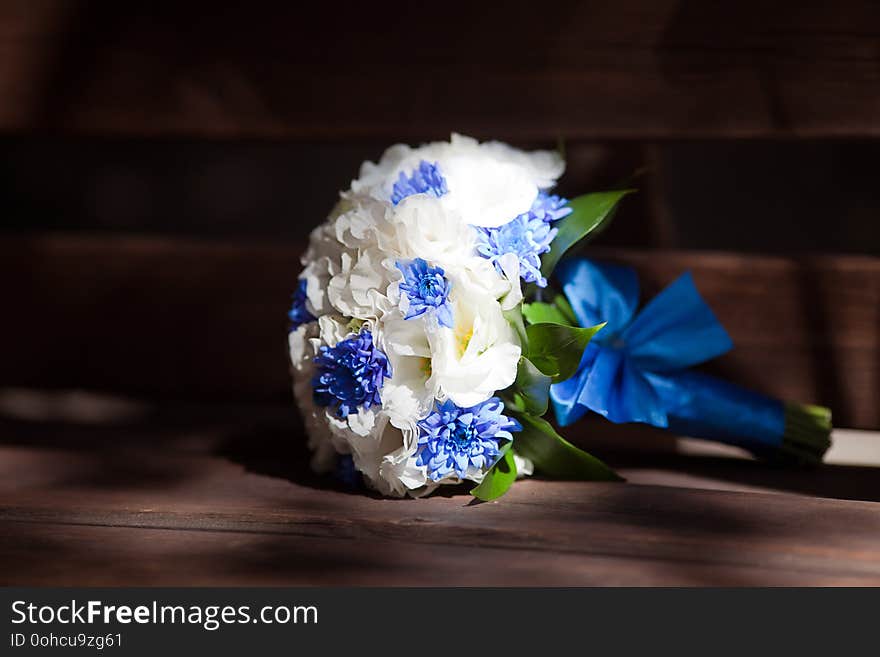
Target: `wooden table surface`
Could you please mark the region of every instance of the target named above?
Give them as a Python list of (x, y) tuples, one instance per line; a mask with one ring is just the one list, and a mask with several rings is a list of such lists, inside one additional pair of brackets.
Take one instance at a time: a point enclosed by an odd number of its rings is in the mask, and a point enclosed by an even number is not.
[[(676, 453), (673, 440), (656, 432), (619, 430), (603, 423), (588, 424), (571, 438), (617, 466), (629, 482), (620, 484), (525, 480), (497, 503), (475, 503), (463, 492), (419, 500), (386, 500), (344, 490), (308, 473), (298, 420), (292, 407), (279, 405), (147, 405), (71, 394), (0, 394), (0, 584), (15, 585), (880, 585), (880, 467), (831, 464), (815, 470), (782, 470), (726, 455)], [(859, 436), (876, 463), (880, 438), (864, 433)]]

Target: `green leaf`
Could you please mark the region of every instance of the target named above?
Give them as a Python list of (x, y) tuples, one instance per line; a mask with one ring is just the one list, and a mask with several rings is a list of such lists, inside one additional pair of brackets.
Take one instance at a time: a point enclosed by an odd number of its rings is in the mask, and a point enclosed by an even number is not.
[(549, 390), (552, 378), (540, 372), (534, 364), (525, 357), (521, 357), (518, 364), (517, 374), (514, 384), (502, 394), (506, 404), (516, 410), (542, 416), (547, 410), (549, 402)]
[(546, 322), (529, 325), (526, 329), (530, 347), (529, 358), (540, 372), (552, 378), (552, 383), (557, 383), (568, 379), (576, 372), (585, 348), (595, 333), (605, 326), (604, 323), (588, 328), (581, 328)]
[(504, 495), (516, 479), (517, 471), (510, 442), (501, 447), (501, 456), (485, 475), (483, 481), (470, 491), (471, 495), (483, 501), (491, 501)]
[(564, 294), (556, 294), (550, 303), (543, 302), (525, 303), (522, 306), (522, 313), (525, 319), (529, 324), (546, 323), (554, 323), (569, 326), (578, 326), (578, 321), (573, 309)]
[(570, 201), (569, 205), (573, 211), (566, 217), (555, 224), (558, 229), (558, 233), (551, 243), (551, 250), (541, 258), (542, 262), (541, 273), (546, 277), (550, 276), (564, 253), (581, 240), (591, 233), (600, 231), (611, 218), (620, 200), (627, 195), (634, 192), (634, 188), (613, 191), (592, 193), (580, 196)]
[(578, 326), (578, 320), (570, 303), (564, 294), (557, 294), (553, 301), (555, 305), (562, 315), (567, 321), (561, 323), (573, 326)]
[(535, 303), (523, 304), (522, 313), (525, 319), (529, 324), (548, 323), (567, 325), (571, 324), (557, 305), (548, 303), (536, 302)]
[(517, 334), (520, 341), (523, 355), (528, 355), (528, 338), (523, 319), (523, 304), (521, 303), (513, 308), (502, 313), (505, 318)]
[(612, 481), (623, 481), (623, 479), (601, 461), (573, 445), (560, 436), (545, 419), (527, 414), (513, 413), (522, 425), (523, 430), (514, 434), (515, 449), (518, 454), (531, 460), (540, 472), (553, 478), (573, 480)]

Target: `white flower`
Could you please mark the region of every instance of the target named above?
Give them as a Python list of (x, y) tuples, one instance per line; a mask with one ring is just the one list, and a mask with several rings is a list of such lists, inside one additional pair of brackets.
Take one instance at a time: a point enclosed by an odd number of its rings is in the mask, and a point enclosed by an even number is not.
[[(481, 144), (481, 149), (499, 161), (516, 165), (523, 168), (528, 174), (534, 184), (540, 189), (545, 190), (554, 186), (565, 170), (565, 162), (558, 151), (538, 150), (529, 152), (516, 149), (502, 142), (492, 141)], [(457, 135), (453, 135), (453, 144), (458, 139), (468, 139)]]
[(517, 470), (517, 477), (531, 476), (534, 471), (534, 464), (530, 459), (523, 457), (514, 452), (513, 456), (515, 465)]
[(401, 431), (385, 421), (375, 436), (350, 441), (354, 465), (362, 474), (370, 486), (384, 495), (400, 497), (409, 494), (424, 494), (428, 485), (432, 490), (435, 486), (428, 480), (425, 467), (415, 465), (416, 444), (414, 439), (405, 437)]
[(332, 213), (329, 221), (332, 225), (335, 236), (338, 242), (351, 249), (355, 249), (370, 246), (376, 243), (375, 231), (378, 224), (384, 221), (386, 210), (386, 204), (364, 195), (359, 195), (343, 191), (342, 198)]
[(406, 320), (398, 313), (386, 315), (383, 336), (384, 350), (391, 366), (392, 376), (385, 383), (381, 392), (384, 411), (389, 415), (392, 424), (403, 431), (406, 436), (418, 434), (416, 423), (430, 412), (437, 390), (436, 382), (432, 374), (431, 349), (426, 332), (426, 323), (422, 317)]
[(291, 365), (295, 371), (302, 371), (306, 365), (309, 355), (307, 347), (308, 345), (308, 339), (315, 331), (315, 324), (312, 322), (300, 326), (288, 334), (288, 342)]
[(462, 215), (464, 221), (474, 226), (496, 227), (506, 223), (530, 209), (540, 190), (552, 187), (564, 170), (564, 161), (556, 151), (537, 151), (528, 153), (499, 142), (479, 143), (471, 138), (453, 134), (448, 153), (438, 160), (438, 165), (447, 182), (448, 193), (441, 198)]
[(499, 161), (486, 152), (477, 151), (472, 153), (449, 156), (438, 163), (441, 172), (447, 181), (448, 193), (439, 198), (450, 211), (458, 213), (464, 223), (475, 226), (494, 227), (507, 223), (519, 215), (529, 210), (538, 193), (538, 189), (524, 167), (511, 163)]
[(345, 253), (341, 254), (339, 270), (333, 275), (328, 284), (327, 295), (332, 306), (343, 315), (361, 320), (378, 319), (389, 305), (385, 294), (389, 280), (389, 273), (383, 262), (384, 256), (377, 248), (365, 248), (352, 255)]
[(331, 275), (332, 261), (326, 257), (322, 257), (308, 263), (302, 273), (301, 278), (306, 281), (306, 295), (308, 303), (307, 309), (312, 313), (319, 315), (330, 310), (330, 305), (326, 295), (327, 288)]
[(447, 184), (448, 191), (440, 198), (448, 210), (457, 214), (460, 221), (470, 225), (492, 227), (506, 223), (530, 208), (539, 190), (551, 187), (564, 170), (564, 162), (557, 152), (549, 151), (538, 151), (527, 153), (498, 142), (481, 143), (471, 138), (453, 133), (450, 142), (429, 143), (415, 149), (399, 144), (388, 149), (377, 164), (367, 162), (362, 167), (360, 177), (352, 183), (352, 191), (388, 201), (391, 197), (393, 188), (401, 173), (408, 177), (422, 161), (436, 163)]
[(470, 288), (479, 288), (487, 294), (500, 301), (502, 310), (510, 310), (522, 300), (521, 281), (519, 273), (520, 269), (520, 264), (516, 254), (510, 253), (499, 257), (498, 262), (505, 274), (499, 274), (491, 261), (477, 256), (470, 258), (461, 269), (457, 270), (457, 279), (464, 279)]
[[(365, 435), (358, 435), (353, 433), (344, 433), (347, 437), (349, 446), (356, 468), (371, 480), (378, 475), (378, 470), (383, 454), (382, 448), (383, 438), (386, 442), (390, 436), (394, 440), (393, 432), (386, 435), (386, 430), (388, 426), (388, 416), (380, 415), (375, 418), (379, 421), (373, 427), (374, 431)], [(386, 445), (386, 449), (396, 448), (397, 444), (395, 439), (393, 446)]]
[(488, 399), (497, 391), (506, 388), (514, 382), (521, 349), (518, 338), (506, 319), (497, 300), (484, 290), (463, 278), (453, 280), (454, 299), (452, 299), (454, 325), (452, 329), (440, 327), (437, 331), (429, 334), (432, 358), (432, 373), (441, 392), (461, 407), (470, 407)]
[(388, 493), (398, 496), (410, 495), (417, 496), (428, 494), (436, 488), (437, 484), (428, 479), (425, 466), (416, 466), (415, 449), (402, 447), (384, 456), (379, 468), (380, 487), (387, 487)]
[(359, 408), (356, 413), (351, 414), (346, 418), (349, 429), (357, 436), (369, 436), (377, 432), (377, 425), (381, 431), (380, 423), (388, 417), (380, 414), (373, 408)]
[[(358, 194), (374, 194), (377, 199), (388, 200), (391, 194), (391, 188), (395, 178), (394, 174), (400, 171), (406, 163), (413, 161), (415, 151), (410, 146), (403, 144), (396, 144), (386, 149), (378, 163), (366, 161), (362, 164), (358, 179), (353, 180), (351, 184), (352, 192)], [(418, 150), (427, 151), (427, 147)], [(419, 159), (415, 159), (415, 163), (418, 164)]]
[[(419, 496), (427, 494), (436, 488), (437, 484), (428, 478), (426, 466), (420, 466), (416, 464), (417, 441), (415, 436), (408, 436), (402, 432), (402, 445), (397, 438), (387, 441), (385, 445), (396, 445), (395, 449), (384, 454), (379, 465), (377, 482), (379, 490), (385, 490), (387, 494), (398, 496), (410, 495)], [(397, 430), (389, 428), (389, 432)]]
[(421, 258), (444, 267), (454, 267), (475, 256), (475, 231), (454, 212), (445, 207), (438, 199), (424, 195), (415, 195), (405, 199), (395, 208), (388, 222), (383, 224), (377, 235), (379, 249), (392, 260)]
[(339, 260), (345, 248), (335, 237), (327, 224), (323, 224), (311, 232), (307, 251), (301, 259), (304, 269), (300, 277), (306, 281), (306, 294), (309, 305), (309, 311), (318, 315), (331, 311), (329, 302), (326, 295), (329, 280), (339, 267)]
[(319, 329), (318, 336), (309, 339), (313, 347), (313, 353), (317, 355), (321, 346), (326, 345), (332, 347), (347, 337), (349, 333), (349, 329), (343, 318), (327, 314), (318, 318), (318, 323)]
[(338, 259), (339, 254), (344, 250), (344, 245), (337, 240), (331, 225), (324, 223), (312, 230), (309, 237), (309, 246), (305, 253), (301, 258), (301, 262), (304, 266), (308, 266), (317, 260), (324, 258), (328, 258), (332, 261)]

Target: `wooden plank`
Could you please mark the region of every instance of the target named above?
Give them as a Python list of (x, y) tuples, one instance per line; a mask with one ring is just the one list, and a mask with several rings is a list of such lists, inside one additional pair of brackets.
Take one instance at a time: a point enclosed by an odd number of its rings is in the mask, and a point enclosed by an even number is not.
[[(472, 505), (467, 495), (438, 496), (423, 500), (384, 500), (331, 488), (301, 471), (303, 461), (285, 451), (244, 454), (208, 440), (194, 445), (185, 431), (177, 431), (177, 441), (158, 449), (144, 437), (131, 441), (127, 431), (116, 429), (117, 445), (92, 449), (7, 446), (16, 437), (4, 429), (0, 451), (0, 580), (5, 584), (228, 584), (573, 585), (596, 584), (665, 585), (826, 584), (875, 585), (880, 583), (880, 504), (791, 495), (684, 489), (662, 485), (521, 481), (501, 502)], [(221, 438), (224, 433), (208, 428), (197, 433)], [(301, 435), (289, 438), (301, 446)]]
[[(45, 477), (63, 464), (63, 471), (103, 490), (135, 480), (149, 487), (166, 482), (175, 487), (179, 480), (178, 469), (163, 462), (161, 467), (139, 456), (145, 449), (189, 458), (196, 454), (217, 455), (244, 466), (248, 471), (324, 488), (333, 483), (314, 477), (309, 470), (301, 421), (289, 402), (272, 404), (151, 402), (76, 391), (5, 390), (0, 391), (0, 443), (43, 451), (7, 455), (10, 486), (48, 484), (58, 479), (66, 481), (69, 475)], [(743, 450), (713, 442), (679, 438), (667, 432), (636, 424), (616, 425), (592, 415), (564, 431), (566, 438), (615, 466), (632, 483), (741, 492), (789, 493), (828, 498), (880, 502), (880, 484), (876, 469), (880, 462), (880, 432), (834, 430), (832, 447), (820, 469), (774, 468), (753, 459)], [(102, 456), (102, 465), (83, 478), (80, 459), (66, 452), (73, 448), (86, 451), (84, 459), (95, 459), (91, 451), (113, 450)]]
[[(286, 310), (299, 266), (300, 247), (189, 242), (125, 238), (40, 236), (0, 239), (0, 292), (13, 312), (0, 325), (0, 340), (11, 348), (0, 366), (0, 385), (102, 389), (130, 395), (188, 399), (287, 400), (289, 387), (286, 350)], [(759, 257), (686, 252), (615, 251), (592, 249), (592, 256), (632, 264), (641, 273), (647, 297), (687, 269), (693, 272), (698, 287), (734, 339), (736, 349), (713, 364), (711, 370), (779, 397), (831, 405), (839, 427), (880, 428), (880, 419), (880, 260), (868, 257)]]
[(757, 585), (800, 586), (872, 586), (880, 582), (880, 576), (857, 572), (807, 572), (772, 568), (759, 565), (719, 567), (717, 563), (657, 560), (640, 561), (625, 557), (562, 554), (550, 551), (451, 546), (409, 546), (400, 541), (343, 540), (242, 533), (44, 525), (27, 525), (0, 521), (0, 551), (4, 560), (0, 570), (0, 583), (13, 586), (740, 586)]
[(441, 12), (409, 2), (378, 11), (370, 5), (311, 5), (272, 9), (271, 16), (250, 6), (220, 9), (197, 2), (139, 9), (117, 3), (62, 0), (14, 0), (0, 8), (0, 130), (7, 133), (50, 132), (70, 134), (235, 137), (420, 139), (456, 131), (510, 139), (673, 137), (855, 137), (880, 135), (880, 57), (880, 6), (868, 0), (827, 3), (683, 3), (672, 0), (628, 0), (612, 3), (557, 2), (538, 18), (528, 3), (451, 5)]
[[(0, 195), (4, 200), (4, 232), (94, 231), (220, 239), (302, 242), (317, 222), (326, 216), (339, 191), (357, 172), (362, 161), (378, 159), (390, 142), (379, 140), (292, 142), (284, 140), (44, 139), (21, 137), (2, 142), (5, 163), (0, 170)], [(880, 189), (875, 184), (873, 165), (880, 157), (880, 140), (696, 141), (656, 144), (637, 141), (591, 142), (566, 140), (567, 167), (557, 192), (570, 198), (588, 191), (618, 187), (640, 170), (648, 172), (635, 181), (641, 192), (628, 198), (600, 242), (604, 246), (704, 249), (760, 253), (880, 253), (880, 234), (874, 219), (880, 212)], [(525, 149), (554, 147), (553, 141), (514, 143)]]

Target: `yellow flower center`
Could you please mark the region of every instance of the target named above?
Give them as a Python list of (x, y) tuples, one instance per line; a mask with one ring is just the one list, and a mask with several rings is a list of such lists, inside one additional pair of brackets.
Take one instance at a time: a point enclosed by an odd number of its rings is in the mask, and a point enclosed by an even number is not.
[(457, 328), (455, 335), (458, 348), (458, 355), (460, 359), (467, 350), (469, 343), (473, 336), (473, 325), (465, 331)]

